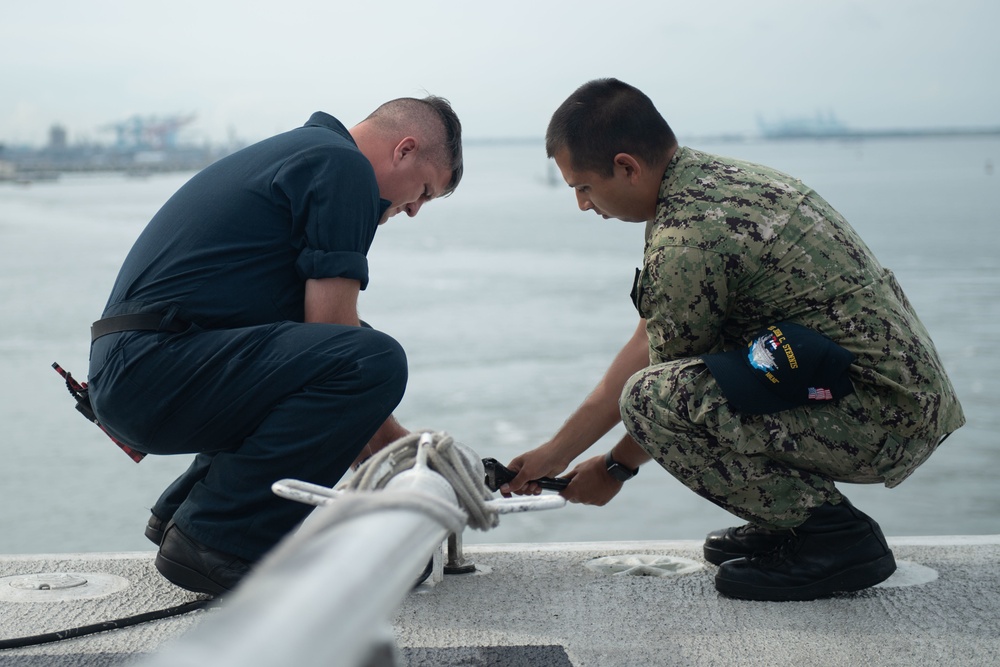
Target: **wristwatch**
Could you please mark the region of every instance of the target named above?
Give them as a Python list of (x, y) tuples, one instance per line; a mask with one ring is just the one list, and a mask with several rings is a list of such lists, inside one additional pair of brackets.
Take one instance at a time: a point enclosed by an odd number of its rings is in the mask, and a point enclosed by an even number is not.
[(619, 463), (613, 459), (611, 451), (605, 455), (605, 463), (607, 471), (612, 477), (621, 482), (624, 482), (636, 476), (638, 472), (638, 468), (634, 469), (630, 469)]

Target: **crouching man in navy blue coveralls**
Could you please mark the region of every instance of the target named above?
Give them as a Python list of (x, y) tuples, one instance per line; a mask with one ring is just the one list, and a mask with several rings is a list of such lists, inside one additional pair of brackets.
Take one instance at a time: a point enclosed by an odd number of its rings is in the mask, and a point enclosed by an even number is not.
[(209, 166), (184, 185), (150, 221), (125, 260), (101, 320), (94, 324), (89, 373), (90, 395), (97, 417), (110, 434), (142, 452), (153, 454), (197, 454), (190, 468), (163, 493), (153, 508), (145, 535), (160, 545), (155, 565), (167, 579), (189, 590), (218, 594), (231, 590), (255, 562), (303, 519), (309, 508), (272, 495), (272, 482), (291, 477), (332, 487), (352, 464), (407, 433), (391, 415), (403, 395), (407, 377), (405, 353), (394, 339), (359, 322), (356, 300), (369, 279), (366, 255), (380, 223), (401, 212), (413, 217), (427, 201), (452, 193), (462, 177), (461, 124), (446, 99), (429, 97), (388, 101), (351, 130), (326, 113), (314, 113), (305, 126), (252, 145)]

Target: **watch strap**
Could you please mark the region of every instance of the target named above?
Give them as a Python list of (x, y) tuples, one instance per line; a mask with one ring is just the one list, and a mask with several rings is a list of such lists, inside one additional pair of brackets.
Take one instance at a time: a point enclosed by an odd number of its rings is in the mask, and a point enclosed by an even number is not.
[(634, 469), (630, 469), (614, 460), (611, 450), (605, 456), (605, 466), (610, 475), (619, 481), (624, 482), (636, 476), (638, 472), (638, 468)]

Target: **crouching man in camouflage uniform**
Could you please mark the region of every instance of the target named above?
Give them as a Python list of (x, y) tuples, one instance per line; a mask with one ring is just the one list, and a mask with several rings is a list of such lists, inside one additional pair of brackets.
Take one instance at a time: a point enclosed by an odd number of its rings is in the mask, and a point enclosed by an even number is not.
[(529, 480), (558, 474), (623, 418), (628, 434), (609, 452), (584, 461), (567, 474), (573, 480), (562, 495), (575, 502), (604, 505), (650, 457), (698, 494), (750, 523), (709, 534), (703, 551), (707, 560), (717, 565), (716, 588), (727, 596), (759, 600), (806, 600), (870, 587), (888, 578), (897, 567), (878, 524), (840, 494), (834, 482), (899, 484), (932, 453), (945, 436), (964, 423), (964, 414), (929, 336), (890, 271), (882, 267), (848, 223), (830, 205), (801, 182), (769, 168), (709, 155), (678, 145), (672, 131), (644, 93), (613, 78), (585, 83), (556, 111), (548, 127), (546, 146), (581, 207), (608, 218), (647, 223), (644, 258), (632, 292), (640, 324), (593, 392), (549, 442), (512, 460), (510, 468), (519, 472), (504, 492), (538, 493), (541, 489)]

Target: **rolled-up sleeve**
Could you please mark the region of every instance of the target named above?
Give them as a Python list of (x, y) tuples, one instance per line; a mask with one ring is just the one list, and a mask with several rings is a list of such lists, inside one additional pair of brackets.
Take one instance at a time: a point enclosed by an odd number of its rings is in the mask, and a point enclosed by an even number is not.
[(359, 280), (362, 290), (367, 287), (369, 277), (367, 255), (384, 208), (370, 163), (357, 151), (337, 150), (322, 147), (302, 152), (288, 160), (275, 175), (272, 187), (286, 198), (292, 218), (292, 244), (300, 248), (295, 267), (302, 280), (341, 277)]
[(365, 289), (369, 278), (367, 257), (357, 252), (339, 251), (326, 251), (307, 247), (301, 251), (296, 262), (296, 270), (303, 279), (317, 278), (340, 277), (358, 280), (361, 284), (361, 289)]

